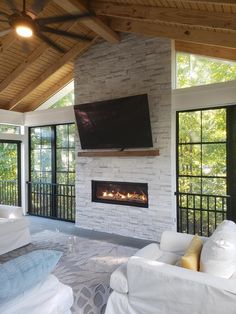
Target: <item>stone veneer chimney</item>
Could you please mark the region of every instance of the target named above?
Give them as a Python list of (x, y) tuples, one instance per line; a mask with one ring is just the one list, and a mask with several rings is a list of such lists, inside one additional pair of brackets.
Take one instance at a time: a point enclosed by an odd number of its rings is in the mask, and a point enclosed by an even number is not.
[[(113, 45), (103, 41), (93, 47), (75, 62), (75, 103), (78, 104), (148, 93), (154, 148), (160, 149), (160, 157), (108, 157), (104, 158), (96, 157), (77, 157), (76, 177), (76, 225), (82, 228), (90, 229), (127, 236), (158, 241), (162, 232), (166, 230), (175, 229), (175, 204), (172, 204), (171, 171), (171, 41), (167, 39), (139, 37), (132, 35), (124, 35), (120, 44)], [(139, 182), (148, 183), (149, 199), (149, 208), (143, 208), (91, 202), (91, 180)], [(81, 150), (78, 135), (77, 137), (77, 151)]]

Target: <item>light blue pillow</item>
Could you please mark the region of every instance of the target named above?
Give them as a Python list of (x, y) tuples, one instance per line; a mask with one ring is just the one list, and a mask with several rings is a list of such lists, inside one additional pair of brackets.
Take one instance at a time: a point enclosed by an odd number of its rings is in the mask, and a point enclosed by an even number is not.
[(0, 265), (0, 304), (7, 301), (12, 298), (20, 294), (34, 286), (40, 282), (46, 279), (48, 275), (52, 272), (63, 253), (58, 251), (52, 250), (37, 250), (16, 258), (5, 263)]

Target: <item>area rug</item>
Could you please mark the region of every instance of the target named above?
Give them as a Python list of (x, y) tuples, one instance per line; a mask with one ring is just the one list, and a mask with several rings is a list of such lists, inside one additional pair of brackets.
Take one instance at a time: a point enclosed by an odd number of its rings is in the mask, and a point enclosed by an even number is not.
[(0, 256), (0, 263), (3, 263), (11, 259), (16, 257), (38, 249), (55, 249), (63, 252), (63, 255), (56, 268), (54, 273), (61, 282), (72, 287), (74, 294), (74, 301), (72, 313), (81, 314), (104, 314), (107, 300), (111, 291), (109, 284), (110, 274), (121, 264), (127, 262), (128, 258), (135, 253), (138, 249), (116, 245), (111, 243), (88, 239), (79, 237), (71, 236), (67, 234), (45, 230), (32, 236), (32, 243), (24, 247)]

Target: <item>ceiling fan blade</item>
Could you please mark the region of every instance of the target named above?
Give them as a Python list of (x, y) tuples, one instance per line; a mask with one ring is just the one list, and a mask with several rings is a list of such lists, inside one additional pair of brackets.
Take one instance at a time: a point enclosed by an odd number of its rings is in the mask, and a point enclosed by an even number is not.
[(40, 29), (42, 31), (59, 35), (61, 36), (65, 36), (70, 38), (82, 40), (87, 41), (91, 41), (92, 39), (92, 38), (72, 32), (56, 29), (54, 29), (50, 27), (45, 26), (41, 26)]
[(39, 14), (41, 12), (49, 1), (50, 0), (34, 0), (33, 5), (32, 3), (31, 10), (34, 12), (32, 13)]
[(10, 33), (12, 30), (10, 27), (9, 29), (1, 30), (0, 33), (0, 37), (2, 37)]
[(19, 11), (14, 1), (15, 0), (5, 0), (5, 2), (8, 6), (13, 12), (19, 12)]
[(8, 17), (11, 16), (6, 13), (2, 11), (0, 11), (0, 15), (5, 16), (8, 18)]
[(40, 25), (51, 24), (56, 23), (67, 22), (75, 20), (83, 19), (88, 18), (93, 16), (94, 15), (88, 12), (87, 13), (83, 13), (74, 15), (69, 15), (56, 16), (41, 18), (36, 18), (35, 21)]
[(36, 35), (42, 40), (47, 43), (47, 44), (55, 49), (61, 53), (65, 53), (66, 51), (66, 50), (53, 41), (48, 37), (40, 32), (39, 31)]

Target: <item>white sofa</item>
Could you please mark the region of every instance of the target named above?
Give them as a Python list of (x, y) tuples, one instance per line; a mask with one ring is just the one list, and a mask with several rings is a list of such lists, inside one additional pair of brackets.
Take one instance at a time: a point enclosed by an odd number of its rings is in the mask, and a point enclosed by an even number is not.
[(28, 244), (31, 242), (31, 238), (29, 230), (29, 224), (27, 218), (23, 216), (22, 208), (13, 206), (0, 205), (0, 255), (4, 254), (11, 251)]
[(165, 231), (162, 236), (160, 245), (153, 243), (138, 251), (136, 255), (130, 258), (127, 264), (120, 267), (111, 275), (110, 285), (113, 291), (109, 298), (106, 310), (106, 314), (198, 314), (220, 314), (224, 313), (231, 314), (236, 314), (236, 275), (226, 279), (200, 272), (195, 272), (175, 265), (180, 256), (184, 254), (193, 237), (192, 235), (178, 233), (176, 232)]

